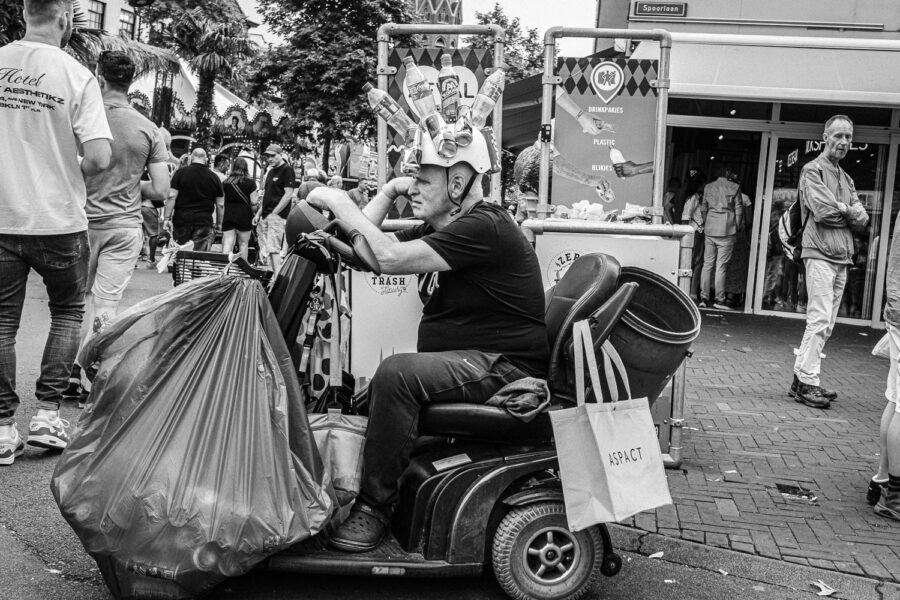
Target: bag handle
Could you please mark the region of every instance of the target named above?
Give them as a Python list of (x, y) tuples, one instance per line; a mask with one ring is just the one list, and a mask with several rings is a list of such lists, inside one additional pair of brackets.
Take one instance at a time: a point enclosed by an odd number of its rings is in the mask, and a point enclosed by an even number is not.
[(599, 396), (602, 392), (598, 368), (595, 355), (594, 355), (592, 338), (587, 319), (573, 323), (573, 336), (575, 340), (575, 360), (576, 391), (577, 407), (585, 404), (584, 363), (587, 362), (592, 387), (595, 391), (595, 395)]
[[(613, 396), (612, 402), (618, 401), (618, 384), (614, 374), (618, 374), (624, 385), (627, 398), (632, 398), (632, 396), (627, 371), (619, 354), (608, 338), (601, 346), (604, 359), (604, 367), (606, 371), (608, 379), (611, 383), (609, 387)], [(615, 373), (612, 371), (615, 367)]]

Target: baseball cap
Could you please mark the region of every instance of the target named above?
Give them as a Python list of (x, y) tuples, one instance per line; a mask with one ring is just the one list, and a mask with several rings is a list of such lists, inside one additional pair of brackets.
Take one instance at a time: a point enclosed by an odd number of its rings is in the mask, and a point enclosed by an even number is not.
[(266, 149), (264, 153), (265, 155), (274, 154), (282, 154), (283, 150), (281, 146), (277, 144), (270, 144)]

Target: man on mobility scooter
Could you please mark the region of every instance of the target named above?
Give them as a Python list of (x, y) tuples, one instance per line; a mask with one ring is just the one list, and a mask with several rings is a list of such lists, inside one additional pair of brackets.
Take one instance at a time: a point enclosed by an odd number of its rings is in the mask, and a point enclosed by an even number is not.
[[(479, 130), (473, 130), (473, 141), (450, 158), (440, 156), (428, 135), (424, 137), (419, 171), (414, 177), (393, 178), (362, 211), (343, 191), (325, 187), (313, 190), (307, 200), (314, 206), (328, 209), (335, 217), (365, 236), (385, 274), (423, 274), (419, 286), (425, 304), (418, 334), (418, 353), (398, 354), (383, 360), (369, 386), (369, 421), (364, 454), (362, 489), (350, 516), (331, 537), (331, 545), (346, 552), (363, 552), (375, 548), (384, 538), (398, 494), (398, 480), (409, 463), (412, 446), (418, 434), (418, 413), (424, 404), (446, 402), (484, 402), (505, 385), (528, 376), (545, 378), (549, 355), (542, 284), (537, 256), (505, 209), (482, 200), (482, 175), (492, 168), (488, 143)], [(380, 225), (392, 205), (400, 195), (409, 197), (414, 216), (425, 224), (394, 234), (381, 232)]]

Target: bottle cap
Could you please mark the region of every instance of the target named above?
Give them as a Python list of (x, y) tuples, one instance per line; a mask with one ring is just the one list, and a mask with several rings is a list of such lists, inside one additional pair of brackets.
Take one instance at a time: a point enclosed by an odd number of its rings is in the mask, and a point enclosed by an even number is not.
[(363, 91), (368, 92), (374, 88), (374, 86), (370, 83), (366, 82), (363, 87)]

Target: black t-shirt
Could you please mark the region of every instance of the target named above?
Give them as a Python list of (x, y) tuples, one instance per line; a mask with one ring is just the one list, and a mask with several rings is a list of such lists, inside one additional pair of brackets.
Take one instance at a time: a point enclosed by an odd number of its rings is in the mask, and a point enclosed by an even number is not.
[(425, 225), (398, 232), (395, 236), (401, 241), (421, 239), (437, 252), (451, 267), (450, 271), (428, 274), (420, 279), (420, 294), (425, 302), (418, 333), (418, 350), (422, 352), (472, 349), (503, 354), (514, 364), (532, 376), (546, 377), (549, 350), (544, 314), (544, 296), (539, 264), (534, 251), (508, 213), (500, 206), (479, 201), (470, 211), (438, 232)]
[(233, 205), (250, 208), (251, 204), (251, 195), (257, 188), (255, 181), (249, 177), (245, 177), (236, 183), (225, 183), (224, 188), (225, 206)]
[(224, 196), (222, 181), (213, 171), (203, 164), (194, 163), (177, 170), (174, 174), (170, 184), (172, 188), (178, 190), (173, 217), (173, 224), (178, 225), (213, 224), (213, 215), (216, 198)]
[[(264, 218), (271, 214), (274, 209), (283, 198), (286, 188), (296, 188), (294, 169), (287, 162), (283, 162), (280, 166), (270, 168), (266, 176), (264, 187), (263, 209), (262, 216)], [(291, 204), (289, 201), (279, 214), (283, 218), (287, 218), (291, 209)]]

